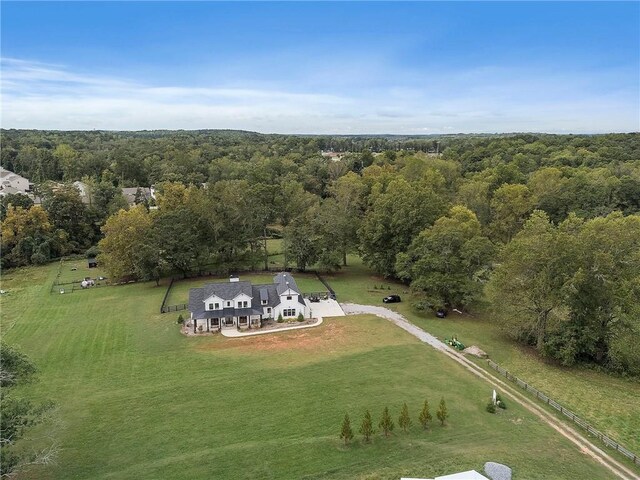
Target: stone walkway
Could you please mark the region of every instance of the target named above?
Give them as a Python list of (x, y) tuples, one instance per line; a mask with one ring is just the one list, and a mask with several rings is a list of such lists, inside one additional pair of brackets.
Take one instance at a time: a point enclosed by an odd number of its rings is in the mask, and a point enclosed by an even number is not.
[(303, 329), (308, 328), (316, 327), (322, 324), (323, 320), (321, 317), (315, 323), (306, 325), (299, 325), (287, 327), (279, 328), (274, 328), (265, 330), (253, 331), (239, 331), (234, 328), (222, 329), (221, 334), (226, 337), (234, 338), (268, 334), (281, 332), (286, 331)]

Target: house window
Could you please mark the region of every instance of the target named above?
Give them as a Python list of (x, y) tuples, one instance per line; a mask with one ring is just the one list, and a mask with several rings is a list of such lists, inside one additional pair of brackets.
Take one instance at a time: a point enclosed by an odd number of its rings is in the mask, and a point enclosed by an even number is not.
[(217, 309), (215, 310), (219, 309), (219, 303), (215, 303), (214, 309)]
[(229, 301), (227, 301), (227, 307), (231, 307), (231, 302)]
[(271, 307), (267, 308), (267, 313), (270, 314), (271, 314), (271, 308), (269, 308)]
[(248, 302), (246, 301), (241, 302), (244, 304), (242, 306), (245, 308), (249, 307), (248, 306)]
[(287, 296), (287, 300), (292, 300), (292, 296)]
[(283, 316), (286, 317), (292, 317), (296, 316), (296, 310), (294, 309), (284, 309), (283, 312)]
[(218, 318), (214, 318), (212, 319), (211, 320), (211, 325), (213, 326), (217, 326), (215, 327), (219, 326), (219, 320)]
[(267, 300), (262, 300), (262, 305), (265, 305), (269, 302)]
[(211, 310), (215, 307), (213, 307), (213, 303), (210, 303), (209, 306), (209, 310)]

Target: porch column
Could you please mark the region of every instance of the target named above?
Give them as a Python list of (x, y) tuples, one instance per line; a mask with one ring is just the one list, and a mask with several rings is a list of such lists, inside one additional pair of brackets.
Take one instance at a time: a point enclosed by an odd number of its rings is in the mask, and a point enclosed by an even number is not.
[(210, 327), (211, 319), (208, 319), (206, 320), (207, 324), (207, 332), (210, 332)]

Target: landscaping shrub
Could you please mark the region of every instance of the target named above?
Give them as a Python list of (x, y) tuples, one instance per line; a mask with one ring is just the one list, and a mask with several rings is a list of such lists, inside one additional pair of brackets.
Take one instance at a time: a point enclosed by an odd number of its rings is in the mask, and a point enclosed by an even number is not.
[(298, 322), (303, 322), (305, 319), (303, 313), (299, 313), (298, 317), (297, 318)]
[(283, 323), (284, 320), (282, 315), (281, 312), (278, 316), (277, 321), (279, 323)]
[(181, 313), (178, 317), (177, 322), (178, 324), (182, 324), (184, 323), (184, 319)]
[(486, 407), (486, 411), (490, 413), (495, 414), (496, 412), (496, 407), (492, 399), (487, 403)]

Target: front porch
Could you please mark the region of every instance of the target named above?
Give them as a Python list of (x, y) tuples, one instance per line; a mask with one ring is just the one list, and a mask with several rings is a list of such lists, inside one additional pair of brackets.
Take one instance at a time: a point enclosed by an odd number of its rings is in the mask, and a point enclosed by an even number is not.
[(258, 329), (262, 327), (263, 315), (246, 315), (244, 316), (234, 316), (216, 317), (200, 319), (194, 319), (190, 320), (190, 325), (188, 325), (188, 333), (198, 334), (205, 333), (214, 333), (223, 330), (239, 330)]

